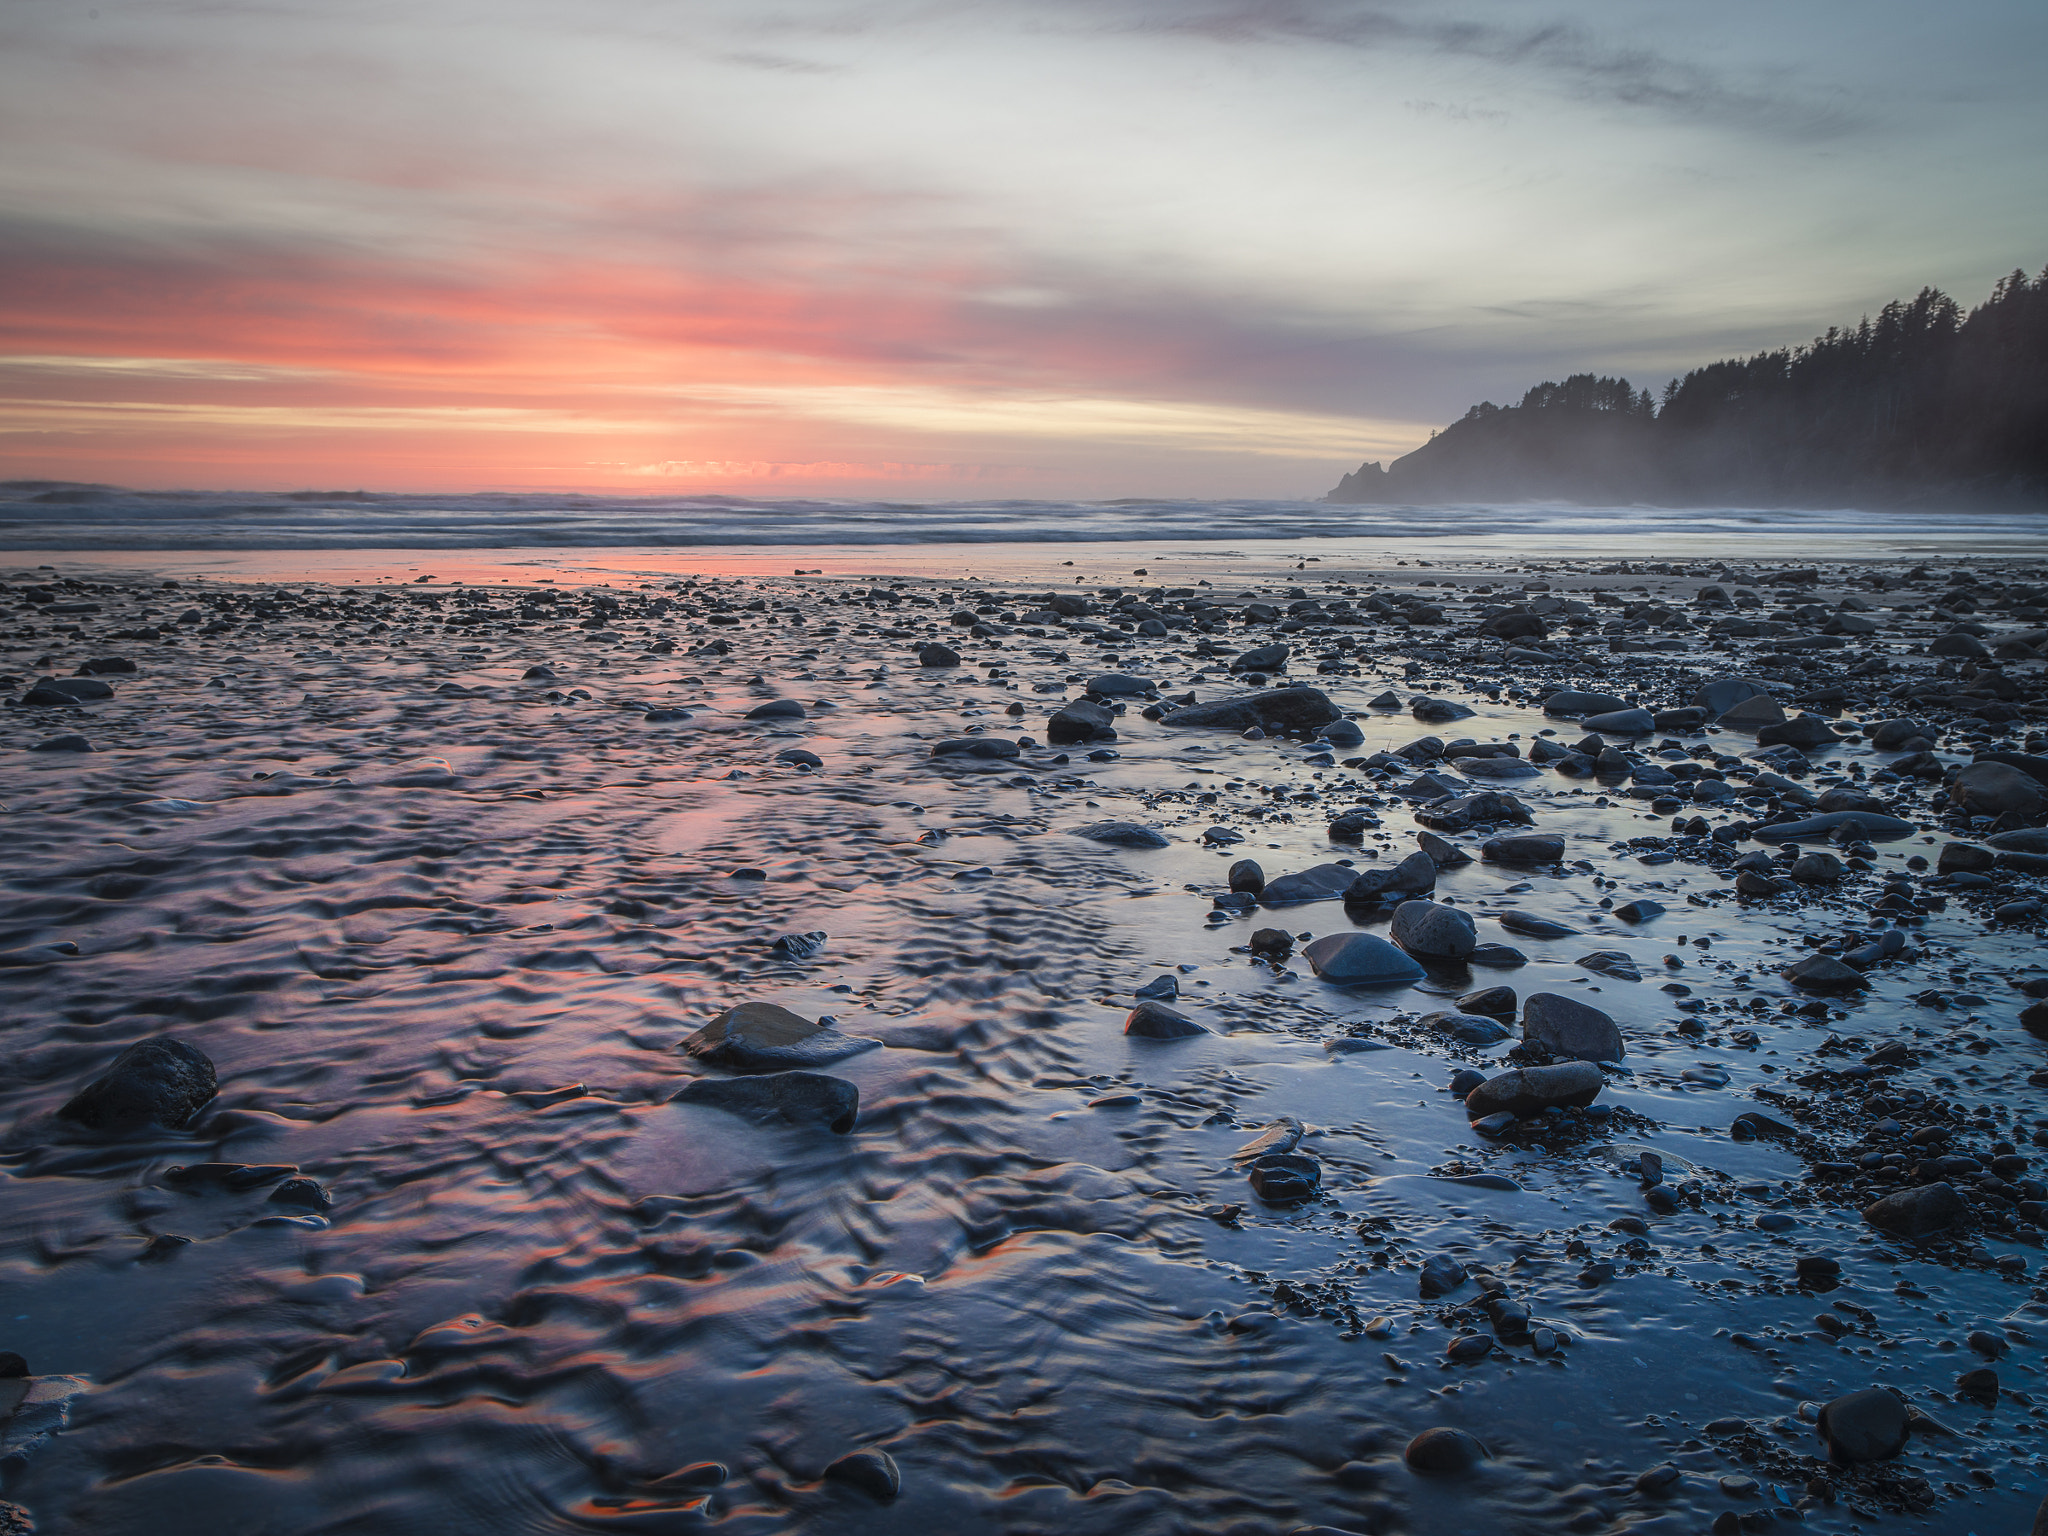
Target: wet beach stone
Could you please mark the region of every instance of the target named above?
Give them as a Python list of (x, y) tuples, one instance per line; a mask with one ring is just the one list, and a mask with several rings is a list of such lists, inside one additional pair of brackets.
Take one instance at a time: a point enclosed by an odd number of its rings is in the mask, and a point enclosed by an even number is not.
[(846, 1035), (771, 1003), (750, 1001), (725, 1010), (683, 1042), (683, 1049), (693, 1056), (729, 1070), (753, 1073), (767, 1073), (824, 1065), (880, 1045), (877, 1039)]
[(856, 1084), (833, 1076), (800, 1071), (727, 1079), (702, 1078), (691, 1081), (669, 1099), (671, 1103), (702, 1104), (760, 1123), (780, 1122), (798, 1125), (819, 1125), (842, 1135), (852, 1130), (858, 1117), (859, 1093)]
[(1817, 1435), (1828, 1450), (1829, 1459), (1839, 1464), (1860, 1464), (1890, 1459), (1903, 1450), (1911, 1428), (1907, 1405), (1889, 1391), (1873, 1387), (1839, 1396), (1821, 1407), (1817, 1419)]
[(1426, 973), (1413, 958), (1377, 935), (1352, 932), (1321, 936), (1305, 946), (1302, 952), (1319, 978), (1336, 985), (1409, 984), (1422, 980)]
[(173, 1130), (184, 1129), (218, 1091), (214, 1065), (204, 1053), (176, 1037), (165, 1035), (138, 1041), (122, 1051), (104, 1074), (90, 1082), (58, 1111), (60, 1117), (99, 1131), (129, 1131), (154, 1123)]
[(1123, 1033), (1129, 1036), (1160, 1040), (1182, 1039), (1209, 1033), (1204, 1027), (1180, 1012), (1159, 1001), (1143, 1001), (1126, 1016)]
[(879, 1502), (893, 1501), (901, 1491), (901, 1477), (899, 1468), (891, 1456), (879, 1450), (863, 1450), (840, 1457), (828, 1466), (823, 1474), (826, 1480), (845, 1484), (859, 1490)]
[(1403, 1453), (1404, 1462), (1415, 1472), (1438, 1475), (1455, 1474), (1471, 1470), (1489, 1457), (1486, 1447), (1477, 1439), (1465, 1431), (1448, 1427), (1435, 1427), (1419, 1433), (1406, 1446)]
[(1108, 821), (1093, 824), (1075, 829), (1075, 835), (1105, 845), (1131, 849), (1156, 849), (1170, 846), (1170, 840), (1155, 828), (1132, 822)]
[(1522, 1008), (1523, 1037), (1552, 1055), (1585, 1062), (1618, 1061), (1625, 1055), (1626, 1046), (1617, 1023), (1602, 1010), (1558, 994), (1538, 993), (1528, 996)]
[(1862, 1217), (1869, 1224), (1897, 1236), (1918, 1238), (1946, 1230), (1967, 1216), (1967, 1204), (1953, 1186), (1943, 1181), (1892, 1192), (1863, 1207)]
[(1275, 1152), (1265, 1154), (1251, 1161), (1247, 1168), (1247, 1178), (1261, 1200), (1276, 1204), (1298, 1203), (1315, 1197), (1321, 1189), (1321, 1167), (1317, 1159), (1295, 1152)]
[(1550, 1107), (1581, 1108), (1591, 1104), (1605, 1086), (1605, 1080), (1599, 1068), (1589, 1062), (1574, 1061), (1560, 1064), (1513, 1069), (1489, 1079), (1465, 1098), (1465, 1109), (1474, 1123), (1494, 1113), (1509, 1113), (1519, 1118), (1537, 1114)]
[(1395, 908), (1390, 932), (1394, 942), (1411, 954), (1443, 959), (1459, 959), (1471, 954), (1477, 942), (1473, 919), (1457, 907), (1421, 900), (1411, 900)]
[(1052, 746), (1077, 745), (1099, 740), (1115, 740), (1114, 715), (1107, 708), (1086, 700), (1076, 700), (1065, 705), (1047, 719), (1046, 739)]
[(1220, 728), (1241, 730), (1257, 727), (1266, 731), (1285, 730), (1308, 732), (1336, 722), (1343, 715), (1325, 693), (1311, 687), (1289, 687), (1177, 708), (1162, 716), (1161, 725), (1178, 728)]

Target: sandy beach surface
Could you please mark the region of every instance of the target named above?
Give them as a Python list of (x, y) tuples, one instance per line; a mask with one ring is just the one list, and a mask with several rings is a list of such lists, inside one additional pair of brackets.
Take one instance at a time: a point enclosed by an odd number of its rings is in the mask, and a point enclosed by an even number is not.
[(2043, 1494), (2048, 989), (2040, 890), (2048, 858), (2048, 564), (2039, 553), (1551, 553), (1288, 546), (14, 554), (0, 578), (0, 795), (10, 844), (0, 889), (0, 1348), (0, 1531), (201, 1533), (770, 1532), (1386, 1533), (2023, 1532)]

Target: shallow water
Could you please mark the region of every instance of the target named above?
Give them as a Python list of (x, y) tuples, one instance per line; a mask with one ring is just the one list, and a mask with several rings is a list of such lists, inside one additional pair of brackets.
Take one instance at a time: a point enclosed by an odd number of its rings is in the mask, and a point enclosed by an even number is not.
[[(1333, 901), (1211, 926), (1207, 895), (1246, 853), (1272, 873), (1414, 845), (1401, 801), (1362, 848), (1332, 848), (1319, 807), (1254, 792), (1333, 787), (1297, 746), (1124, 722), (1113, 762), (934, 763), (929, 744), (968, 726), (1036, 730), (1048, 702), (1032, 685), (1098, 669), (1075, 639), (1006, 638), (1007, 680), (907, 665), (902, 643), (746, 623), (727, 657), (648, 654), (641, 633), (352, 634), (289, 620), (175, 648), (127, 645), (144, 669), (89, 714), (94, 756), (19, 752), (53, 726), (9, 712), (0, 950), (71, 940), (81, 954), (8, 970), (0, 1315), (33, 1370), (89, 1378), (64, 1430), (5, 1469), (4, 1494), (57, 1532), (1052, 1531), (1118, 1533), (1701, 1531), (1721, 1511), (1789, 1510), (1804, 1488), (1760, 1466), (1755, 1491), (1722, 1491), (1745, 1467), (1704, 1425), (1739, 1416), (1788, 1452), (1813, 1449), (1798, 1404), (1887, 1381), (1960, 1433), (1907, 1452), (1940, 1501), (1884, 1530), (2019, 1531), (2040, 1497), (2039, 1408), (2009, 1400), (1985, 1414), (1950, 1397), (1971, 1327), (2048, 1328), (2033, 1274), (2039, 1239), (1985, 1239), (1975, 1260), (1878, 1240), (1782, 1143), (1730, 1141), (1728, 1124), (1834, 1035), (1907, 1040), (1930, 1054), (1893, 1082), (2040, 1111), (2009, 977), (2039, 964), (2033, 934), (1991, 932), (1958, 902), (1919, 926), (1926, 958), (1820, 1024), (1776, 1012), (1786, 940), (1858, 914), (1854, 892), (1800, 910), (1737, 907), (1708, 867), (1639, 864), (1619, 839), (1668, 831), (1669, 818), (1555, 773), (1512, 787), (1591, 871), (1450, 870), (1438, 887), (1531, 957), (1526, 969), (1350, 994), (1240, 952), (1253, 925), (1327, 934), (1357, 922)], [(1549, 1150), (1485, 1143), (1443, 1088), (1455, 1067), (1503, 1052), (1441, 1045), (1399, 1020), (1488, 981), (1595, 997), (1630, 1037), (1613, 1133)], [(702, 1069), (675, 1048), (700, 1022), (740, 999), (763, 997), (886, 1044), (829, 1068), (862, 1092), (854, 1133), (766, 1129), (667, 1097)], [(168, 1029), (214, 1058), (222, 1092), (195, 1130), (104, 1142), (60, 1129), (50, 1114), (127, 1042)], [(1570, 1347), (1444, 1362), (1473, 1287), (1425, 1303), (1417, 1267), (1437, 1251), (1494, 1267)], [(1376, 642), (1358, 676), (1312, 678), (1354, 711), (1387, 685), (1467, 700), (1479, 716), (1449, 729), (1368, 713), (1366, 753), (1425, 734), (1528, 737), (1558, 723), (1461, 689)], [(1329, 1198), (1292, 1210), (1257, 1202), (1229, 1154), (1280, 1114), (1305, 1121)], [(164, 1168), (207, 1161), (296, 1166), (334, 1196), (326, 1216), (294, 1216), (251, 1193), (166, 1188)], [(1717, 1002), (1762, 993), (1755, 1047), (1675, 1036), (1662, 956), (1684, 953), (1684, 978)], [(1169, 969), (1210, 1037), (1154, 1043), (1120, 1033), (1134, 989)], [(1438, 1423), (1472, 1430), (1494, 1458), (1466, 1479), (1418, 1478), (1400, 1460), (1409, 1436)], [(1648, 1147), (1714, 1195), (1703, 1209), (1655, 1217), (1618, 1161)], [(903, 1469), (893, 1506), (819, 1478), (827, 1462), (872, 1445)], [(1125, 852), (1071, 835), (1108, 816), (1163, 826), (1171, 848)], [(1599, 876), (1672, 909), (1645, 929), (1614, 931)], [(1185, 685), (1178, 641), (1118, 641), (1128, 669)], [(1516, 906), (1582, 930), (1550, 942), (1504, 936), (1491, 915)], [(1647, 979), (1611, 982), (1572, 963), (1592, 947), (1630, 951)], [(1832, 1298), (1793, 1285), (1795, 1254), (1843, 1261)], [(1810, 1321), (1833, 1298), (1876, 1315), (1836, 1343)], [(1634, 1493), (1635, 1474), (1668, 1459), (1689, 1475), (1669, 1498)], [(552, 702), (520, 673), (541, 660), (592, 697)], [(2039, 1391), (2037, 1341), (1998, 1362), (2007, 1387)], [(1989, 1001), (1935, 1015), (1906, 999), (1934, 982)], [(773, 695), (801, 700), (808, 720), (749, 724), (740, 714)], [(1322, 1044), (1369, 1020), (1388, 1048), (1333, 1057)], [(774, 959), (773, 937), (827, 931), (810, 962)], [(1869, 1525), (1848, 1500), (1807, 1514), (1827, 1531)], [(1625, 1252), (1619, 1215), (1648, 1217), (1653, 1252)], [(1622, 1272), (1587, 1288), (1571, 1237)], [(1245, 830), (1247, 846), (1212, 852), (1197, 839), (1216, 823)], [(711, 1487), (660, 1480), (701, 1461), (729, 1471)], [(833, 585), (779, 580), (762, 590), (808, 604)], [(192, 1238), (164, 1262), (137, 1262), (159, 1233)], [(631, 701), (689, 707), (692, 720), (647, 722)], [(825, 758), (815, 775), (773, 762), (791, 744)], [(1479, 1170), (1510, 1175), (1516, 1192), (1445, 1182)], [(1796, 1217), (1782, 1235), (1752, 1224), (1768, 1208)], [(1926, 846), (1882, 844), (1880, 873)], [(1725, 1088), (1678, 1076), (1711, 1061)]]

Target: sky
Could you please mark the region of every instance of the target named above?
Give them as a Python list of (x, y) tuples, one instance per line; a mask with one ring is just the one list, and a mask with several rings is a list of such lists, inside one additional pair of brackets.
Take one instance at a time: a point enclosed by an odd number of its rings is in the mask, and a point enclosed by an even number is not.
[(492, 0), (9, 0), (0, 9), (0, 474), (169, 488), (615, 491), (893, 499), (1319, 496), (1361, 460), (1397, 457), (1481, 398), (1508, 403), (1537, 381), (1592, 369), (1651, 385), (1719, 356), (1799, 341), (1932, 283), (1972, 305), (2006, 272), (2048, 264), (2048, 7), (2035, 0), (1718, 0)]

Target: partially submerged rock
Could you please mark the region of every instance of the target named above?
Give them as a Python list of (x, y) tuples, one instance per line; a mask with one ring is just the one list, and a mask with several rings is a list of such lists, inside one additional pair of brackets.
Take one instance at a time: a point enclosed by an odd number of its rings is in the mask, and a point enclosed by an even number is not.
[(1341, 711), (1321, 690), (1308, 687), (1290, 687), (1257, 692), (1174, 709), (1162, 717), (1162, 725), (1179, 728), (1204, 727), (1242, 730), (1257, 727), (1270, 732), (1277, 730), (1313, 731), (1342, 718)]
[(773, 1003), (749, 1001), (724, 1011), (683, 1042), (683, 1048), (692, 1055), (729, 1070), (750, 1073), (770, 1073), (825, 1065), (880, 1045), (879, 1040), (843, 1034), (831, 1027), (805, 1019)]
[(1561, 1064), (1514, 1069), (1487, 1080), (1467, 1096), (1465, 1104), (1469, 1119), (1476, 1121), (1500, 1111), (1520, 1117), (1538, 1114), (1550, 1106), (1575, 1108), (1590, 1105), (1602, 1090), (1605, 1080), (1599, 1068), (1588, 1062), (1574, 1061)]
[(1338, 986), (1392, 984), (1408, 985), (1424, 979), (1426, 972), (1410, 955), (1376, 935), (1354, 931), (1322, 936), (1308, 943), (1301, 951), (1319, 978)]
[(1523, 1030), (1525, 1038), (1552, 1055), (1586, 1062), (1619, 1061), (1625, 1054), (1625, 1044), (1617, 1023), (1601, 1010), (1559, 994), (1537, 993), (1528, 997), (1523, 1006)]
[(118, 1132), (132, 1131), (153, 1123), (172, 1130), (184, 1129), (217, 1093), (217, 1076), (212, 1062), (204, 1053), (176, 1037), (165, 1035), (138, 1041), (125, 1049), (102, 1075), (90, 1082), (60, 1109), (59, 1116), (95, 1130)]
[(1968, 1207), (1959, 1193), (1947, 1182), (1938, 1182), (1892, 1192), (1881, 1197), (1862, 1209), (1862, 1219), (1881, 1230), (1907, 1238), (1924, 1237), (1950, 1228), (1967, 1216)]

